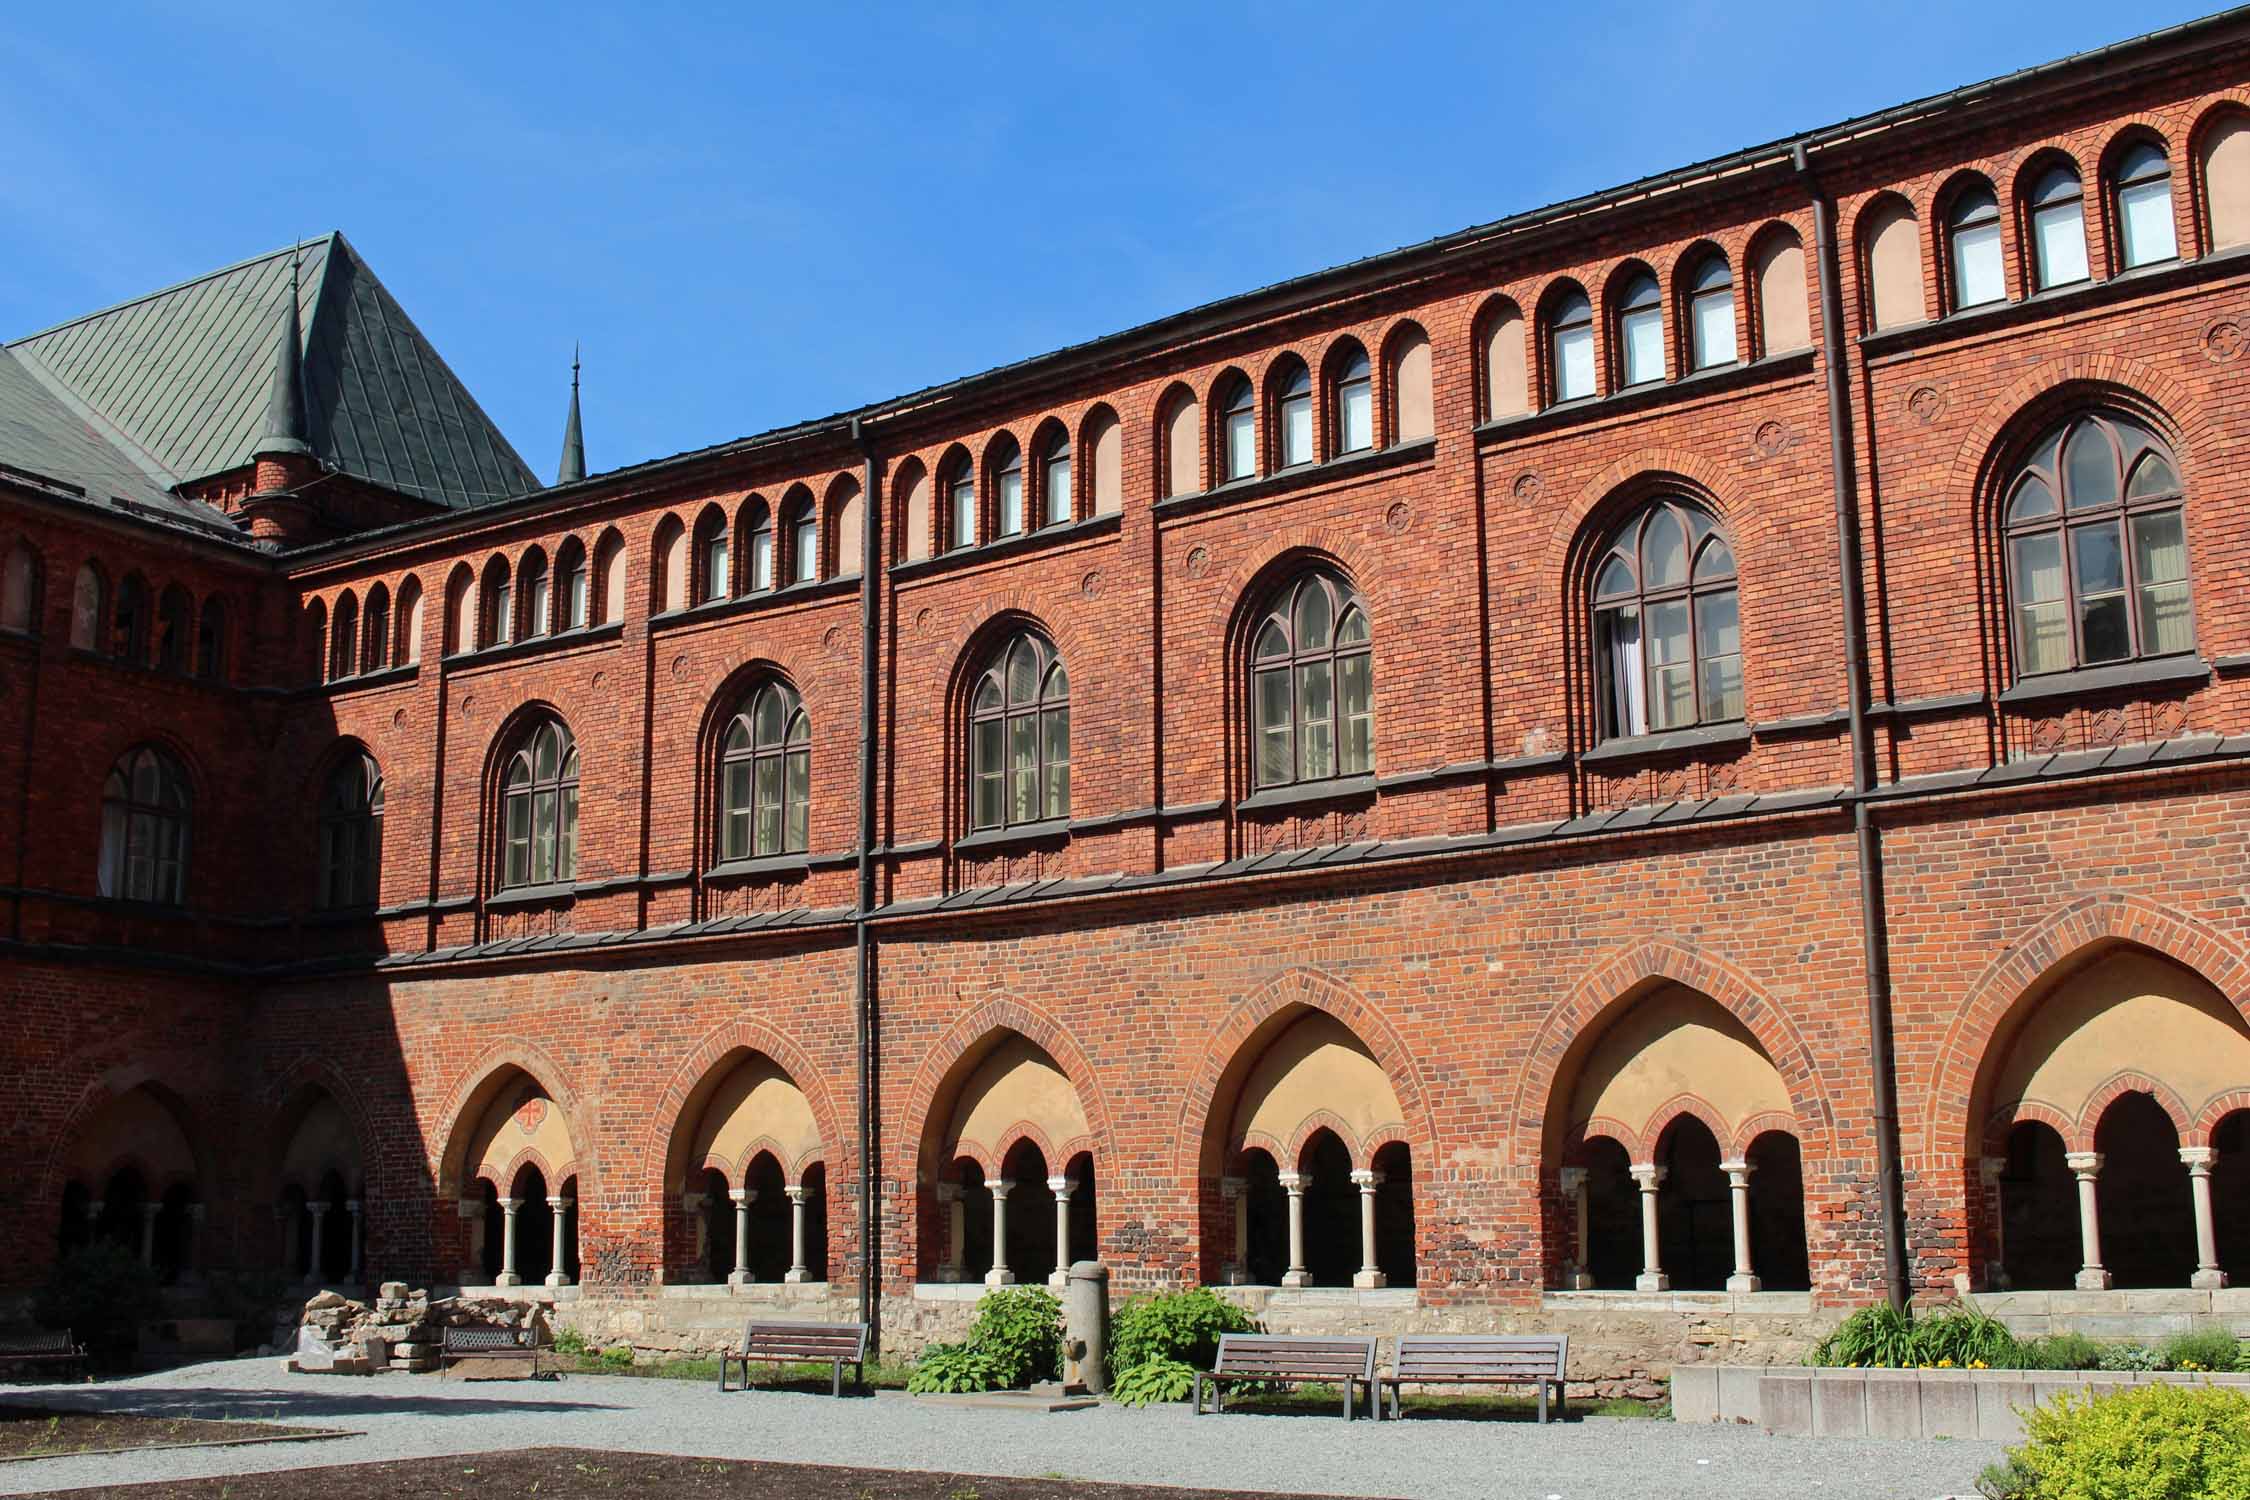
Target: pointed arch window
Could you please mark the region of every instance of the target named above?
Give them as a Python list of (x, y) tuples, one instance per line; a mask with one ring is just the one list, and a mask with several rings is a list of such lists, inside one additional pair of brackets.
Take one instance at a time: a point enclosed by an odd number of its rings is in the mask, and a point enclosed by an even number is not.
[(138, 574), (128, 573), (118, 589), (112, 624), (112, 655), (137, 666), (146, 665), (148, 657), (149, 605), (147, 585)]
[(165, 587), (160, 597), (157, 615), (155, 665), (159, 670), (175, 673), (184, 672), (188, 665), (187, 654), (191, 641), (191, 605), (186, 591), (176, 583)]
[(184, 903), (184, 880), (192, 801), (185, 773), (173, 756), (154, 746), (144, 746), (127, 753), (113, 767), (104, 784), (97, 890), (103, 897), (176, 906)]
[(503, 889), (551, 884), (575, 879), (580, 765), (571, 734), (560, 722), (549, 720), (532, 729), (509, 759), (502, 778), (502, 822), (500, 884)]
[(1688, 318), (1693, 368), (1699, 370), (1732, 364), (1736, 358), (1736, 306), (1730, 268), (1724, 256), (1712, 253), (1703, 262), (1689, 281)]
[(563, 545), (556, 564), (554, 588), (558, 630), (574, 630), (585, 627), (589, 622), (590, 596), (586, 553), (580, 543), (573, 539)]
[(2001, 220), (1994, 192), (1981, 185), (1965, 189), (1956, 196), (1947, 215), (1947, 230), (1952, 306), (1957, 310), (2004, 300), (2006, 292), (2002, 252)]
[(81, 565), (74, 579), (69, 632), (70, 645), (88, 651), (98, 650), (102, 641), (107, 601), (106, 579), (95, 565), (91, 562)]
[(1051, 643), (1028, 630), (1013, 637), (992, 657), (973, 689), (970, 712), (972, 825), (979, 831), (1068, 817), (1070, 792), (1068, 679)]
[(797, 692), (784, 682), (761, 683), (730, 723), (722, 746), (720, 776), (720, 857), (727, 861), (805, 852), (808, 846), (809, 802), (809, 722)]
[(1050, 526), (1066, 524), (1074, 517), (1074, 480), (1072, 446), (1067, 435), (1058, 432), (1050, 441), (1043, 458), (1042, 488), (1045, 524)]
[(2075, 417), (2037, 442), (2007, 488), (2004, 517), (2011, 628), (2019, 677), (2192, 651), (2194, 632), (2184, 524), (2184, 496), (2176, 460), (2162, 441), (2143, 424), (2120, 413), (2097, 412)]
[(1737, 720), (1744, 716), (1736, 566), (1729, 539), (1705, 511), (1683, 500), (1665, 499), (1644, 508), (1615, 533), (1597, 565), (1593, 590), (1594, 646), (1600, 698), (1599, 734), (1604, 738), (1627, 737)]
[(1005, 440), (999, 453), (988, 457), (988, 466), (992, 472), (996, 521), (996, 535), (1003, 537), (1019, 535), (1026, 530), (1024, 471), (1021, 451), (1013, 440)]
[(950, 549), (961, 549), (976, 545), (976, 500), (973, 467), (965, 458), (958, 461), (947, 480), (946, 493), (948, 520), (948, 544)]
[(1364, 350), (1355, 350), (1337, 370), (1334, 388), (1338, 453), (1351, 453), (1373, 448), (1374, 440), (1371, 363)]
[(2130, 148), (2120, 160), (2115, 175), (2116, 216), (2119, 230), (2121, 265), (2125, 270), (2178, 258), (2168, 158), (2155, 144), (2143, 141)]
[(1220, 404), (1220, 430), (1225, 469), (1224, 479), (1229, 481), (1251, 477), (1257, 473), (1255, 401), (1248, 379), (1238, 376), (1229, 383)]
[(328, 777), (318, 813), (319, 870), (318, 905), (323, 909), (342, 910), (375, 905), (379, 892), (384, 783), (378, 764), (363, 752), (345, 756)]
[(26, 543), (18, 542), (7, 552), (4, 568), (0, 568), (0, 629), (25, 633), (35, 632), (39, 625), (40, 568), (37, 557)]
[(1306, 574), (1277, 593), (1253, 636), (1251, 667), (1257, 785), (1262, 788), (1366, 774), (1372, 770), (1372, 680), (1371, 633), (1364, 607), (1355, 591), (1337, 575), (1321, 570)]
[(1315, 459), (1312, 383), (1309, 371), (1302, 363), (1295, 361), (1279, 384), (1276, 395), (1276, 425), (1279, 447), (1279, 465), (1284, 468), (1310, 463)]
[(753, 507), (749, 522), (749, 551), (750, 589), (761, 592), (772, 590), (775, 579), (774, 554), (774, 533), (771, 514), (762, 501)]
[(697, 564), (701, 603), (727, 599), (732, 591), (731, 563), (732, 539), (724, 513), (714, 508), (699, 519), (697, 530)]
[[(197, 654), (197, 672), (203, 680), (216, 682), (225, 680), (227, 670), (227, 646), (226, 609), (222, 600), (212, 597), (203, 604), (199, 619)], [(419, 608), (419, 598), (414, 607)]]
[(2036, 285), (2043, 289), (2086, 281), (2090, 274), (2085, 233), (2082, 186), (2077, 172), (2059, 163), (2042, 174), (2032, 188), (2030, 212)]
[(1554, 305), (1549, 324), (1549, 378), (1553, 404), (1590, 397), (1595, 394), (1594, 342), (1591, 304), (1583, 292), (1573, 289)]
[(1655, 277), (1644, 272), (1635, 275), (1625, 286), (1619, 298), (1617, 320), (1621, 383), (1627, 387), (1660, 381), (1665, 378), (1662, 298)]

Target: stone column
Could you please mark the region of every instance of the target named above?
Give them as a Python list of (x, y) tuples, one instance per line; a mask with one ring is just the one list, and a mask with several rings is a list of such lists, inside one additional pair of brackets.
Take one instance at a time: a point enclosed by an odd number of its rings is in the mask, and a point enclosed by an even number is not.
[(325, 1245), (325, 1218), (331, 1206), (326, 1200), (314, 1200), (306, 1205), (311, 1217), (308, 1268), (304, 1279), (307, 1285), (319, 1283), (323, 1278), (323, 1265)]
[(501, 1287), (514, 1287), (522, 1285), (517, 1269), (517, 1217), (522, 1200), (510, 1197), (497, 1200), (504, 1216), (503, 1225), (502, 1266), (494, 1284)]
[(1248, 1220), (1245, 1179), (1236, 1177), (1222, 1177), (1219, 1184), (1223, 1201), (1230, 1205), (1232, 1224), (1232, 1259), (1222, 1267), (1221, 1280), (1226, 1285), (1246, 1285), (1248, 1275), (1247, 1264)]
[(1015, 1273), (1006, 1265), (1006, 1223), (1007, 1201), (1014, 1185), (1013, 1181), (1002, 1178), (991, 1183), (993, 1206), (992, 1237), (992, 1263), (984, 1278), (986, 1286), (997, 1287), (1015, 1284)]
[(1304, 1180), (1302, 1174), (1293, 1171), (1279, 1174), (1279, 1181), (1288, 1196), (1288, 1230), (1289, 1264), (1282, 1278), (1283, 1287), (1305, 1287), (1311, 1279), (1305, 1263), (1303, 1204)]
[(1754, 1168), (1746, 1159), (1733, 1159), (1719, 1163), (1728, 1176), (1731, 1207), (1734, 1269), (1724, 1285), (1729, 1293), (1743, 1293), (1760, 1291), (1762, 1283), (1753, 1268), (1750, 1235), (1749, 1198), (1749, 1177)]
[(2065, 1163), (2077, 1178), (2083, 1266), (2074, 1279), (2078, 1290), (2108, 1290), (2111, 1285), (2111, 1277), (2101, 1263), (2098, 1209), (2097, 1180), (2104, 1158), (2098, 1152), (2068, 1152)]
[(1573, 1223), (1573, 1257), (1565, 1269), (1564, 1287), (1571, 1290), (1590, 1290), (1594, 1284), (1588, 1262), (1588, 1170), (1581, 1167), (1564, 1167), (1557, 1172), (1560, 1191), (1569, 1199)]
[(735, 1266), (726, 1279), (729, 1286), (743, 1286), (752, 1284), (753, 1278), (750, 1266), (748, 1241), (749, 1207), (756, 1197), (756, 1189), (729, 1189), (729, 1196), (734, 1206), (735, 1230)]
[(545, 1286), (556, 1288), (570, 1285), (571, 1281), (564, 1271), (567, 1213), (574, 1200), (559, 1196), (551, 1196), (546, 1200), (551, 1212), (551, 1269), (544, 1279)]
[(161, 1210), (161, 1204), (153, 1202), (144, 1202), (141, 1206), (142, 1223), (141, 1228), (140, 1257), (142, 1264), (147, 1267), (154, 1267), (154, 1227)]
[(791, 1284), (804, 1283), (810, 1279), (806, 1258), (806, 1188), (801, 1184), (787, 1186), (784, 1190), (791, 1206), (791, 1263), (784, 1276), (784, 1281)]
[(1067, 1290), (1071, 1260), (1069, 1212), (1075, 1185), (1065, 1174), (1048, 1177), (1048, 1186), (1055, 1196), (1055, 1266), (1049, 1278), (1049, 1287), (1059, 1296)]
[(347, 1199), (345, 1205), (349, 1221), (349, 1264), (348, 1279), (354, 1286), (360, 1282), (362, 1273), (362, 1222), (363, 1206), (361, 1199)]
[(2227, 1286), (2227, 1277), (2218, 1265), (2211, 1181), (2215, 1152), (2211, 1147), (2182, 1147), (2178, 1155), (2189, 1171), (2197, 1251), (2197, 1268), (2191, 1277), (2191, 1288), (2199, 1290), (2218, 1290)]
[(1376, 1252), (1376, 1190), (1384, 1180), (1382, 1174), (1371, 1169), (1355, 1169), (1349, 1174), (1359, 1193), (1360, 1231), (1363, 1264), (1353, 1276), (1353, 1287), (1361, 1289), (1377, 1289), (1386, 1285), (1386, 1278), (1378, 1267)]
[(936, 1187), (936, 1196), (946, 1222), (947, 1243), (946, 1258), (937, 1271), (937, 1280), (942, 1283), (958, 1283), (962, 1280), (966, 1225), (961, 1186), (957, 1183), (939, 1183)]
[(2006, 1267), (2004, 1174), (2006, 1162), (2004, 1157), (1982, 1157), (1979, 1161), (1979, 1175), (1984, 1185), (1992, 1226), (1993, 1253), (1991, 1262), (1986, 1268), (1986, 1291), (2006, 1291), (2010, 1284)]
[(1652, 1164), (1631, 1165), (1629, 1172), (1641, 1194), (1642, 1240), (1644, 1269), (1636, 1278), (1635, 1289), (1644, 1292), (1669, 1291), (1669, 1278), (1661, 1269), (1658, 1214), (1658, 1191), (1667, 1174), (1667, 1168)]

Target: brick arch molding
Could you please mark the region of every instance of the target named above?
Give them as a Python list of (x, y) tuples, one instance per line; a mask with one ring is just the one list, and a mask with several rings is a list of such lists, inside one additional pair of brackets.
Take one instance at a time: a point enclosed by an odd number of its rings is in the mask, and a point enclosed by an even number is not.
[(893, 1171), (903, 1182), (915, 1182), (930, 1111), (939, 1087), (970, 1048), (996, 1032), (1010, 1031), (1021, 1035), (1041, 1048), (1071, 1082), (1085, 1114), (1097, 1162), (1115, 1160), (1107, 1108), (1092, 1067), (1077, 1040), (1059, 1020), (1011, 996), (1000, 996), (982, 1003), (958, 1019), (926, 1055), (909, 1088), (903, 1117), (908, 1125), (893, 1149)]
[[(849, 1166), (849, 1145), (837, 1127), (831, 1095), (823, 1076), (797, 1044), (775, 1028), (748, 1016), (740, 1016), (708, 1032), (682, 1059), (661, 1093), (642, 1138), (638, 1160), (632, 1164), (632, 1180), (640, 1184), (662, 1178), (672, 1141), (684, 1122), (682, 1115), (692, 1092), (731, 1051), (746, 1049), (762, 1053), (779, 1066), (809, 1103), (820, 1138), (820, 1148), (832, 1171), (840, 1164)], [(658, 1181), (660, 1194), (669, 1195), (673, 1184)]]
[(444, 1127), (443, 1144), (432, 1168), (439, 1202), (459, 1195), (464, 1164), (453, 1160), (463, 1148), (465, 1133), (472, 1123), (462, 1114), (477, 1091), (503, 1068), (512, 1067), (530, 1076), (564, 1114), (578, 1158), (582, 1199), (587, 1181), (599, 1182), (598, 1155), (587, 1106), (567, 1083), (562, 1069), (545, 1051), (527, 1040), (509, 1039), (493, 1044), (459, 1075), (438, 1116)]
[[(289, 1143), (280, 1137), (282, 1113), (308, 1088), (319, 1088), (335, 1101), (347, 1119), (359, 1148), (361, 1174), (368, 1196), (403, 1196), (397, 1185), (388, 1182), (382, 1154), (373, 1149), (375, 1135), (370, 1114), (345, 1073), (326, 1058), (307, 1054), (289, 1067), (263, 1092), (261, 1112), (268, 1142), (279, 1152), (286, 1152)], [(270, 1171), (262, 1168), (259, 1177), (270, 1177)]]
[(151, 1067), (136, 1062), (111, 1069), (86, 1085), (78, 1100), (51, 1139), (40, 1179), (40, 1202), (50, 1203), (60, 1195), (62, 1162), (86, 1122), (108, 1104), (147, 1084), (173, 1116), (186, 1141), (200, 1179), (211, 1178), (210, 1152), (199, 1131), (197, 1117), (181, 1091), (162, 1081)]

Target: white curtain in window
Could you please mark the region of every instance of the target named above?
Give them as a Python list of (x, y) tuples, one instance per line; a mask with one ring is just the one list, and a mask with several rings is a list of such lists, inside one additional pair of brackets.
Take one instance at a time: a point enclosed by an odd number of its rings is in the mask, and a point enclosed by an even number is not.
[(1594, 351), (1592, 330), (1588, 326), (1557, 331), (1554, 341), (1556, 400), (1565, 401), (1591, 396), (1594, 392)]
[(2089, 274), (2083, 217), (2079, 203), (2074, 201), (2040, 210), (2033, 219), (2041, 287), (2060, 286), (2086, 280)]
[(1659, 310), (1650, 309), (1627, 314), (1621, 321), (1625, 361), (1625, 384), (1634, 385), (1662, 379), (1664, 374), (1662, 317)]
[(1997, 223), (1985, 223), (1955, 230), (1952, 239), (1957, 307), (1968, 307), (2000, 300), (2006, 295), (2003, 270), (2001, 232)]
[(1341, 449), (1347, 453), (1373, 447), (1371, 387), (1366, 381), (1356, 381), (1342, 386), (1340, 393)]
[(2127, 268), (2175, 259), (2177, 252), (2169, 179), (2164, 179), (2131, 186), (2119, 194), (2119, 215)]
[(1730, 292), (1699, 295), (1692, 305), (1696, 368), (1703, 368), (1731, 363), (1736, 358), (1736, 330), (1734, 301)]
[(2135, 574), (2140, 584), (2142, 649), (2145, 655), (2188, 651), (2192, 644), (2184, 530), (2180, 513), (2172, 511), (2134, 517)]
[(1637, 613), (1629, 608), (1608, 613), (1607, 645), (1617, 734), (1623, 736), (1644, 735), (1648, 730), (1641, 632)]

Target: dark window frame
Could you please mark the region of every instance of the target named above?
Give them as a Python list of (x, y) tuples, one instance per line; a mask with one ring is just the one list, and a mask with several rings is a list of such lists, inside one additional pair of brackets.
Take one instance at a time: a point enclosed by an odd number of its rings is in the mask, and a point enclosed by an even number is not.
[[(1045, 527), (1067, 525), (1077, 517), (1075, 450), (1069, 433), (1058, 430), (1049, 439), (1041, 453), (1038, 467), (1039, 487), (1038, 505), (1039, 525)], [(1060, 476), (1060, 508), (1057, 507), (1057, 466), (1062, 468)]]
[[(546, 718), (522, 732), (501, 771), (495, 877), (501, 891), (568, 882), (575, 879), (579, 791), (579, 756), (569, 728), (558, 719)], [(551, 764), (542, 770), (540, 751), (552, 746)], [(543, 811), (547, 819), (543, 833), (540, 826)]]
[[(2167, 147), (2156, 140), (2144, 137), (2128, 142), (2118, 150), (2108, 194), (2116, 230), (2116, 270), (2125, 271), (2172, 263), (2181, 259), (2182, 251), (2177, 225), (2178, 197), (2174, 187), (2174, 172)], [(2170, 253), (2130, 259), (2126, 199), (2130, 191), (2159, 182), (2163, 184), (2166, 209), (2165, 223), (2172, 243)]]
[[(1383, 442), (1373, 387), (1373, 365), (1366, 349), (1354, 342), (1349, 351), (1336, 361), (1330, 385), (1330, 441), (1335, 455), (1372, 451)], [(1366, 442), (1353, 444), (1347, 428), (1349, 405), (1355, 393), (1364, 402)]]
[[(1306, 466), (1319, 461), (1319, 429), (1314, 408), (1314, 382), (1310, 371), (1301, 358), (1290, 355), (1272, 384), (1272, 428), (1274, 448), (1274, 468), (1276, 472)], [(1293, 428), (1303, 433), (1302, 451), (1292, 451), (1291, 435)], [(1301, 424), (1292, 423), (1298, 409), (1303, 413)]]
[[(1237, 373), (1220, 389), (1224, 400), (1214, 402), (1217, 440), (1215, 446), (1220, 468), (1218, 482), (1222, 484), (1256, 477), (1261, 473), (1258, 446), (1258, 416), (1255, 390), (1248, 377)], [(1236, 418), (1248, 417), (1248, 428), (1239, 443), (1235, 441)]]
[[(1371, 618), (1357, 589), (1331, 568), (1308, 568), (1274, 590), (1249, 635), (1247, 678), (1250, 738), (1249, 761), (1255, 791), (1365, 777), (1374, 771), (1374, 722)], [(1307, 643), (1305, 607), (1316, 594), (1326, 608), (1322, 639)], [(1361, 707), (1347, 717), (1345, 679), (1357, 672)], [(1308, 684), (1325, 681), (1325, 712), (1308, 707)], [(1319, 744), (1311, 729), (1326, 731), (1324, 759), (1308, 761), (1308, 743)], [(1269, 769), (1268, 746), (1280, 744), (1287, 770)], [(1277, 682), (1287, 697), (1286, 712), (1267, 689)], [(1359, 627), (1355, 639), (1345, 640), (1353, 621)], [(1361, 726), (1356, 734), (1347, 729), (1347, 722)]]
[(1055, 647), (1042, 633), (1027, 629), (1013, 633), (988, 655), (970, 690), (967, 720), (968, 822), (974, 832), (987, 832), (1067, 818), (1070, 804), (1069, 687), (1067, 672)]
[(787, 682), (773, 677), (757, 684), (744, 698), (722, 737), (718, 770), (716, 848), (722, 863), (807, 852), (809, 832), (809, 720), (798, 692)]
[[(1553, 294), (1547, 308), (1542, 346), (1542, 367), (1546, 376), (1547, 406), (1595, 398), (1600, 394), (1594, 312), (1591, 299), (1584, 290), (1572, 283), (1568, 289)], [(1587, 390), (1565, 392), (1563, 375), (1567, 363), (1563, 357), (1563, 341), (1566, 335), (1574, 335), (1582, 330), (1588, 341)]]
[[(1590, 640), (1595, 669), (1597, 742), (1745, 721), (1747, 705), (1741, 636), (1739, 559), (1729, 530), (1708, 508), (1684, 496), (1667, 494), (1638, 505), (1609, 532), (1589, 571)], [(1680, 530), (1685, 554), (1681, 580), (1651, 583), (1647, 543), (1659, 517), (1670, 517)], [(1653, 610), (1685, 608), (1687, 653), (1684, 659), (1660, 663), (1654, 654), (1648, 621)], [(1658, 722), (1658, 670), (1684, 665), (1689, 675), (1693, 713), (1689, 717)], [(1633, 623), (1640, 695), (1637, 724), (1617, 673), (1618, 631), (1628, 613)], [(1732, 652), (1706, 650), (1705, 605), (1724, 598), (1733, 612), (1735, 648)], [(1732, 657), (1734, 706), (1729, 713), (1707, 679), (1711, 668)], [(1622, 566), (1627, 587), (1604, 587)], [(1705, 574), (1705, 561), (1725, 552), (1724, 570), (1715, 560)]]
[[(1622, 390), (1657, 385), (1669, 378), (1669, 359), (1665, 349), (1664, 304), (1661, 285), (1653, 272), (1644, 267), (1629, 275), (1620, 289), (1612, 314), (1613, 342), (1616, 352), (1616, 388)], [(1628, 323), (1651, 320), (1657, 331), (1656, 370), (1636, 377), (1632, 368), (1632, 342), (1627, 333)]]
[[(193, 794), (184, 769), (176, 758), (161, 747), (143, 744), (123, 755), (111, 768), (104, 782), (96, 889), (104, 898), (175, 907), (183, 905), (192, 829)], [(144, 769), (152, 780), (143, 784)]]
[(331, 771), (324, 786), (317, 819), (319, 861), (315, 903), (321, 910), (347, 910), (373, 907), (379, 899), (384, 782), (380, 767), (362, 750), (343, 757)]
[[(2007, 301), (2004, 224), (1996, 189), (1980, 179), (1960, 184), (1948, 201), (1944, 218), (1944, 266), (1948, 311), (1957, 311), (1997, 305)], [(1999, 272), (1999, 284), (1993, 295), (1972, 302), (1965, 300), (1962, 272), (1964, 268), (1962, 238), (1965, 233), (1980, 233), (1988, 229), (1994, 238), (1993, 265)]]

